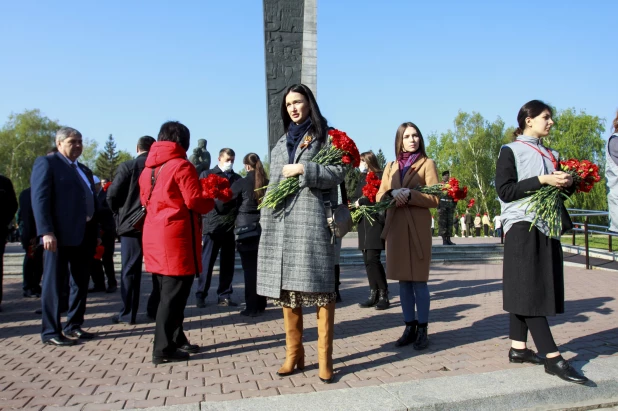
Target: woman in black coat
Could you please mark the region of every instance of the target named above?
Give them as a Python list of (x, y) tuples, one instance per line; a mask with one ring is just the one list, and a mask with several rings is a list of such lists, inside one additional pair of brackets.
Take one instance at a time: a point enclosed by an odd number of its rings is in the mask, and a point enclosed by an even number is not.
[[(562, 358), (555, 343), (546, 316), (564, 313), (564, 290), (563, 257), (560, 239), (552, 237), (546, 222), (540, 218), (535, 221), (535, 211), (526, 209), (525, 203), (531, 194), (546, 185), (551, 185), (572, 193), (574, 188), (571, 176), (560, 170), (558, 153), (542, 145), (541, 139), (549, 134), (552, 124), (552, 108), (540, 101), (534, 100), (525, 104), (520, 110), (517, 118), (519, 126), (515, 132), (515, 141), (501, 148), (496, 168), (495, 184), (501, 203), (501, 218), (504, 223), (505, 240), (503, 272), (503, 309), (510, 313), (510, 338), (512, 342), (508, 356), (510, 362), (544, 365), (546, 373), (557, 376), (569, 382), (583, 383), (588, 380)], [(544, 360), (526, 346), (528, 330), (531, 335), (539, 352), (546, 355)], [(563, 229), (568, 229), (570, 221), (563, 206)]]
[(258, 248), (261, 234), (260, 219), (260, 213), (258, 207), (265, 190), (256, 190), (269, 184), (261, 161), (258, 155), (254, 153), (249, 153), (244, 157), (243, 163), (248, 175), (232, 184), (233, 199), (230, 201), (236, 201), (237, 213), (235, 224), (235, 229), (237, 248), (241, 258), (241, 263), (244, 271), (246, 308), (240, 314), (246, 316), (255, 317), (263, 313), (267, 305), (266, 297), (260, 296), (256, 293)]
[[(362, 252), (370, 287), (370, 294), (368, 300), (358, 305), (363, 308), (375, 307), (378, 310), (382, 310), (387, 309), (390, 305), (388, 297), (388, 288), (385, 271), (381, 261), (381, 253), (384, 248), (384, 242), (381, 238), (382, 231), (384, 227), (384, 213), (377, 213), (372, 215), (373, 221), (363, 218), (358, 222), (358, 247)], [(381, 181), (382, 177), (382, 171), (379, 167), (376, 156), (372, 151), (361, 153), (360, 169), (361, 173), (355, 192), (353, 200), (356, 205), (370, 205), (375, 203), (375, 197), (372, 202), (370, 199), (363, 195), (363, 188), (366, 184), (366, 180), (368, 172), (372, 172), (376, 174), (378, 180)]]

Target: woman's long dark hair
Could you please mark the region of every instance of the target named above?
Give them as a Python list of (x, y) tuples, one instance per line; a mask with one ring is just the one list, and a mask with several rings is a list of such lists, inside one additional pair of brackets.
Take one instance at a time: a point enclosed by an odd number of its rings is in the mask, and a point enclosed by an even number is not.
[(360, 154), (360, 159), (366, 163), (368, 168), (370, 172), (378, 173), (382, 172), (382, 171), (379, 166), (376, 155), (370, 150), (371, 151), (364, 152)]
[(328, 126), (327, 120), (322, 115), (316, 100), (311, 90), (305, 84), (297, 84), (289, 87), (284, 94), (281, 105), (280, 112), (286, 134), (292, 121), (287, 111), (286, 102), (286, 98), (289, 93), (294, 92), (301, 94), (307, 99), (310, 108), (309, 115), (313, 124), (309, 130), (309, 134), (317, 138), (318, 142), (324, 142), (327, 134)]
[(399, 158), (399, 154), (403, 152), (403, 137), (405, 130), (409, 127), (413, 127), (417, 132), (420, 138), (419, 140), (420, 142), (419, 147), (417, 151), (424, 157), (427, 157), (425, 146), (424, 139), (420, 130), (414, 123), (410, 122), (403, 122), (398, 128), (396, 133), (395, 146), (395, 152), (396, 158)]
[(525, 129), (526, 125), (525, 119), (529, 117), (534, 118), (540, 115), (547, 109), (552, 117), (553, 115), (553, 110), (550, 106), (543, 102), (539, 100), (531, 100), (522, 106), (519, 111), (517, 116), (518, 128), (514, 131), (513, 136), (515, 138), (520, 135), (522, 135)]
[(267, 177), (262, 163), (259, 157), (256, 153), (248, 153), (243, 159), (243, 164), (248, 165), (254, 168), (255, 174), (255, 181), (253, 194), (253, 198), (260, 204), (265, 193), (264, 187), (268, 185), (269, 181)]
[(617, 110), (617, 114), (613, 122), (614, 132), (614, 133), (618, 133), (618, 112)]

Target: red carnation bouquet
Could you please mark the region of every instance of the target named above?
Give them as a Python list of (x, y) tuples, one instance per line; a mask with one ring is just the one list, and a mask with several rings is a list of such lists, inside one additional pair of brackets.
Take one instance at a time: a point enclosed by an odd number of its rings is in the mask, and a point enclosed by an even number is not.
[(215, 174), (211, 174), (206, 177), (201, 179), (200, 180), (204, 197), (212, 199), (217, 199), (225, 203), (231, 200), (233, 196), (233, 194), (230, 188), (229, 180), (223, 177), (221, 177)]
[[(526, 213), (529, 209), (536, 214), (530, 227), (530, 231), (535, 225), (539, 218), (547, 223), (549, 230), (550, 237), (559, 238), (562, 230), (561, 209), (562, 204), (570, 197), (560, 188), (551, 185), (547, 185), (533, 193), (523, 204), (526, 208)], [(574, 186), (577, 193), (581, 192), (586, 193), (590, 192), (595, 184), (601, 180), (601, 178), (598, 173), (599, 167), (588, 160), (582, 160), (570, 159), (565, 161), (560, 161), (560, 171), (564, 171), (572, 176)]]
[(475, 204), (475, 200), (476, 199), (472, 198), (467, 205), (468, 210), (469, 209), (472, 208)]
[[(429, 186), (419, 186), (413, 189), (423, 194), (428, 194), (437, 196), (441, 196), (445, 195), (450, 197), (455, 201), (464, 200), (467, 196), (468, 188), (465, 186), (460, 189), (459, 181), (455, 178), (450, 178), (447, 183), (441, 183)], [(363, 217), (367, 218), (369, 222), (374, 222), (370, 215), (377, 212), (383, 211), (395, 205), (395, 200), (384, 200), (369, 206), (351, 207), (353, 220), (356, 223)]]
[(374, 172), (368, 172), (365, 179), (366, 183), (362, 189), (362, 193), (370, 202), (375, 203), (377, 194), (381, 185), (381, 181)]
[(104, 185), (103, 184), (102, 188), (105, 193), (107, 191), (109, 187), (112, 183), (113, 182), (109, 181)]
[[(360, 155), (356, 145), (352, 139), (348, 137), (346, 133), (336, 129), (329, 129), (328, 134), (330, 144), (326, 144), (310, 161), (322, 165), (340, 165), (356, 167), (360, 164)], [(263, 198), (261, 203), (258, 207), (258, 209), (265, 207), (270, 208), (274, 208), (282, 202), (289, 195), (294, 194), (300, 190), (299, 180), (298, 176), (286, 178), (279, 183), (269, 185), (266, 194)], [(312, 141), (306, 139), (307, 146)]]

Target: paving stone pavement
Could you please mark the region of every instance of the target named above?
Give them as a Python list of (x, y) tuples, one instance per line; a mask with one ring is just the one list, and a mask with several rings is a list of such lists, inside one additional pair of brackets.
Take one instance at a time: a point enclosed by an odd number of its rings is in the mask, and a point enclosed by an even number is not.
[[(138, 325), (112, 325), (109, 317), (120, 308), (120, 294), (89, 294), (85, 329), (98, 334), (97, 339), (66, 348), (46, 346), (39, 341), (40, 317), (33, 312), (39, 305), (38, 300), (22, 298), (19, 278), (5, 279), (5, 293), (0, 318), (0, 409), (73, 410), (105, 410), (148, 407), (302, 393), (492, 371), (531, 366), (509, 364), (506, 357), (509, 346), (507, 315), (502, 311), (501, 276), (502, 266), (498, 264), (478, 265), (433, 265), (430, 277), (431, 307), (429, 331), (431, 346), (420, 353), (410, 347), (395, 348), (393, 343), (404, 330), (397, 283), (389, 283), (392, 307), (384, 311), (358, 308), (357, 303), (364, 300), (368, 293), (366, 277), (363, 268), (346, 267), (342, 269), (342, 293), (344, 302), (337, 306), (334, 347), (335, 384), (323, 385), (317, 378), (316, 327), (315, 309), (304, 310), (306, 369), (288, 377), (278, 377), (276, 372), (285, 357), (285, 338), (281, 310), (271, 305), (263, 316), (255, 318), (241, 317), (236, 309), (216, 306), (216, 297), (210, 296), (206, 309), (197, 309), (192, 295), (187, 308), (185, 324), (190, 341), (204, 348), (188, 362), (155, 366), (151, 364), (153, 325), (141, 312)], [(550, 319), (556, 340), (567, 359), (585, 360), (618, 355), (618, 327), (616, 323), (618, 273), (565, 267), (567, 313)], [(144, 274), (141, 309), (143, 312), (151, 285), (150, 276)], [(234, 298), (242, 300), (242, 273), (236, 272)], [(211, 289), (216, 290), (217, 275)]]

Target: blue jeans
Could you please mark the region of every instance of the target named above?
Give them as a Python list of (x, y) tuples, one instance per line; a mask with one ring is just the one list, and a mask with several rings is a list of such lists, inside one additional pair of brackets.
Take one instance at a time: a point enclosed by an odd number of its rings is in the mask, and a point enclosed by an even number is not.
[[(402, 309), (404, 316), (404, 321), (407, 323), (411, 322), (417, 319), (420, 324), (428, 323), (429, 310), (430, 306), (430, 296), (427, 282), (405, 281), (400, 281), (400, 297)], [(417, 311), (418, 315), (415, 319), (415, 311)]]

